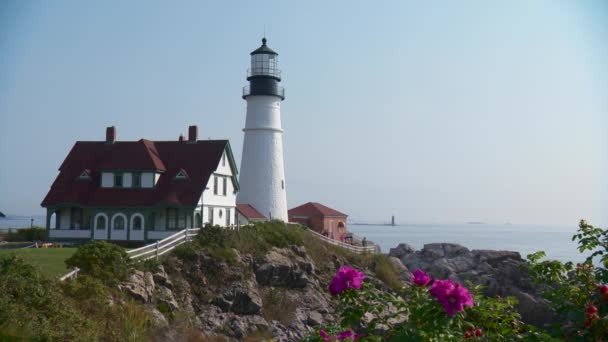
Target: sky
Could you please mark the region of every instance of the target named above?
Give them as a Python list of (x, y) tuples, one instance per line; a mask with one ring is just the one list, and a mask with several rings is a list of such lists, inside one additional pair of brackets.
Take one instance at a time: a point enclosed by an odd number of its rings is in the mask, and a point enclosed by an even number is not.
[(287, 195), (290, 208), (313, 200), (347, 213), (353, 221), (388, 222), (394, 214), (398, 223), (454, 223), (471, 222), (575, 225), (582, 217), (597, 225), (608, 225), (608, 2), (604, 1), (313, 1), (214, 1), (49, 1), (7, 0), (0, 2), (0, 211), (9, 214), (45, 214), (39, 205), (58, 173), (57, 169), (76, 140), (104, 140), (106, 126), (116, 125), (118, 140), (170, 140), (187, 133), (188, 125), (198, 125), (202, 138), (229, 139), (240, 165), (246, 102), (241, 98), (251, 51), (258, 47), (265, 33), (270, 47), (277, 51), (287, 97), (282, 104)]

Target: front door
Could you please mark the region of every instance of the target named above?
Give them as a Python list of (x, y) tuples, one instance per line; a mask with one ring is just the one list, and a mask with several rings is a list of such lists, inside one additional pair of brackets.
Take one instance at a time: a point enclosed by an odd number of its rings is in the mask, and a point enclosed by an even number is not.
[(108, 217), (102, 214), (98, 214), (95, 218), (94, 221), (93, 234), (93, 238), (97, 240), (107, 240), (108, 238)]

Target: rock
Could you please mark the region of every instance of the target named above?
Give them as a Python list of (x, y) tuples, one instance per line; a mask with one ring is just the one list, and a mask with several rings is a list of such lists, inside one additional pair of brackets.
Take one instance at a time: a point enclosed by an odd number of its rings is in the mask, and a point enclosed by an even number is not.
[(401, 280), (408, 282), (410, 282), (412, 278), (412, 275), (406, 266), (402, 263), (400, 259), (396, 257), (389, 257), (388, 259), (398, 272)]
[(308, 315), (307, 323), (312, 326), (316, 326), (323, 325), (324, 321), (323, 317), (320, 312), (315, 311), (311, 311)]
[(286, 253), (285, 250), (279, 250), (275, 248), (268, 252), (263, 261), (255, 270), (256, 279), (258, 283), (263, 286), (298, 288), (304, 288), (311, 282), (306, 273), (312, 273), (314, 268), (311, 260), (302, 257), (295, 253)]
[(170, 280), (162, 265), (160, 265), (158, 269), (153, 275), (153, 279), (155, 283), (155, 284), (160, 285), (166, 287), (170, 289), (173, 289), (173, 284)]
[(165, 316), (158, 310), (154, 308), (152, 308), (147, 311), (150, 313), (152, 320), (152, 325), (156, 328), (162, 328), (168, 326), (168, 322)]
[(130, 276), (128, 281), (124, 283), (118, 285), (118, 289), (124, 292), (131, 297), (136, 300), (140, 301), (144, 303), (150, 303), (151, 301), (155, 286), (155, 285), (151, 272), (144, 272), (137, 270)]
[(409, 245), (404, 243), (400, 243), (397, 247), (393, 248), (390, 249), (388, 255), (390, 257), (395, 257), (399, 259), (407, 255), (415, 252), (416, 250), (412, 247)]
[(165, 287), (157, 287), (157, 292), (156, 299), (157, 303), (167, 308), (171, 312), (177, 311), (180, 307), (178, 303), (174, 297), (173, 292), (169, 288)]
[(549, 323), (552, 318), (551, 311), (528, 275), (526, 262), (518, 252), (509, 251), (477, 250), (470, 251), (462, 245), (446, 243), (434, 243), (424, 245), (423, 250), (411, 252), (406, 246), (401, 245), (391, 251), (393, 255), (400, 255), (400, 260), (408, 270), (422, 269), (436, 279), (443, 279), (450, 278), (462, 283), (469, 281), (475, 284), (485, 286), (484, 294), (488, 296), (515, 296), (519, 301), (518, 310), (526, 323), (541, 324)]
[(253, 282), (245, 282), (243, 283), (234, 283), (229, 289), (225, 291), (221, 297), (216, 298), (215, 304), (224, 311), (231, 311), (235, 313), (248, 315), (257, 314), (261, 311), (262, 305), (262, 301), (255, 285)]

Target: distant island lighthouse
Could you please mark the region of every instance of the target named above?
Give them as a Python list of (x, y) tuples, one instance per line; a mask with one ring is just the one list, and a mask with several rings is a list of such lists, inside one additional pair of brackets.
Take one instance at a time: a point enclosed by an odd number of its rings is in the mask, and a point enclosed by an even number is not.
[(280, 87), (281, 73), (277, 66), (278, 54), (267, 46), (267, 40), (263, 37), (262, 45), (251, 53), (251, 66), (247, 73), (247, 78), (249, 85), (244, 87), (242, 96), (247, 102), (246, 119), (239, 181), (240, 185), (240, 190), (237, 196), (237, 202), (250, 204), (258, 211), (270, 219), (288, 221), (284, 167), (280, 104), (284, 99), (284, 88)]

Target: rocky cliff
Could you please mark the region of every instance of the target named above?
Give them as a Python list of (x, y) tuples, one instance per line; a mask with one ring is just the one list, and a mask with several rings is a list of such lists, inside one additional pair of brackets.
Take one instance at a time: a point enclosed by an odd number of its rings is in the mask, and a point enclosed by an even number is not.
[(549, 322), (552, 316), (545, 303), (538, 295), (526, 271), (526, 262), (518, 253), (505, 251), (471, 250), (456, 244), (427, 244), (420, 252), (403, 243), (390, 251), (388, 260), (384, 257), (384, 272), (378, 272), (380, 280), (374, 274), (382, 261), (378, 257), (350, 255), (318, 241), (308, 242), (308, 253), (304, 246), (274, 247), (260, 255), (241, 254), (233, 249), (236, 258), (223, 259), (205, 249), (186, 249), (187, 253), (179, 252), (164, 259), (162, 264), (136, 271), (127, 282), (119, 285), (120, 290), (144, 304), (154, 320), (155, 338), (160, 341), (199, 340), (243, 340), (256, 341), (272, 338), (277, 341), (296, 341), (309, 334), (317, 327), (335, 321), (333, 302), (326, 290), (334, 273), (341, 265), (350, 264), (364, 271), (368, 280), (380, 291), (390, 291), (390, 286), (396, 286), (385, 278), (386, 264), (390, 265), (391, 271), (406, 283), (410, 281), (410, 270), (423, 269), (436, 278), (451, 278), (461, 282), (469, 281), (484, 286), (487, 296), (515, 296), (519, 301), (519, 310), (526, 322), (537, 325)]
[(181, 258), (173, 256), (167, 259), (155, 271), (136, 271), (128, 282), (118, 285), (120, 289), (135, 299), (144, 303), (155, 319), (154, 326), (158, 327), (156, 334), (159, 341), (183, 340), (187, 337), (212, 338), (219, 340), (259, 340), (265, 338), (273, 338), (278, 341), (297, 341), (312, 331), (314, 327), (335, 319), (327, 290), (327, 276), (336, 271), (333, 262), (317, 267), (301, 245), (281, 249), (273, 248), (262, 257), (255, 258), (250, 255), (237, 255), (235, 262), (219, 261), (201, 249)]

